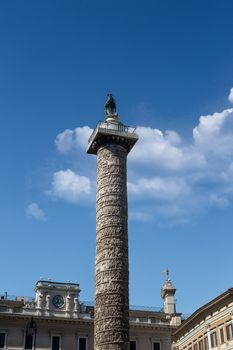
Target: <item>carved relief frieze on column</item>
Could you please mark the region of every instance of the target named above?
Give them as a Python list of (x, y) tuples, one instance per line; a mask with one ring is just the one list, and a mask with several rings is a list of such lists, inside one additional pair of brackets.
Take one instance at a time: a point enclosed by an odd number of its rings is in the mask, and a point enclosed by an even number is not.
[(95, 332), (96, 342), (100, 345), (94, 350), (101, 349), (127, 349), (129, 325), (128, 302), (128, 243), (127, 220), (127, 199), (126, 176), (126, 162), (127, 152), (125, 148), (116, 144), (110, 144), (99, 148), (97, 155), (97, 188), (96, 211), (96, 258), (95, 291)]

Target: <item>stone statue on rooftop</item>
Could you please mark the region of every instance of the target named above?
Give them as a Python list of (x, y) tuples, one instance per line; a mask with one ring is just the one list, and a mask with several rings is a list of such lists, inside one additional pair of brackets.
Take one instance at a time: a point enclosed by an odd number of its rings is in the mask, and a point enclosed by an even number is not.
[(105, 108), (106, 116), (117, 116), (116, 107), (116, 103), (112, 95), (113, 94), (108, 94), (108, 96), (107, 100), (105, 104)]
[(162, 272), (162, 273), (165, 277), (167, 282), (168, 281), (170, 280), (169, 276), (169, 272), (168, 268), (165, 268)]

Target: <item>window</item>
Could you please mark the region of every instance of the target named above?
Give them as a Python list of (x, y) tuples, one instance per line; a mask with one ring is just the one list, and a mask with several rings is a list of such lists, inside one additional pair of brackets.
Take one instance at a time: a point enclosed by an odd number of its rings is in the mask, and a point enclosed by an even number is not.
[(194, 350), (198, 350), (198, 344), (196, 342), (194, 345)]
[(153, 350), (160, 350), (160, 343), (158, 342), (154, 342), (153, 345)]
[(24, 349), (32, 349), (33, 347), (33, 335), (30, 335), (26, 333), (25, 340), (25, 344)]
[(211, 343), (211, 347), (216, 347), (218, 345), (217, 342), (217, 338), (216, 331), (215, 331), (211, 333), (210, 336)]
[(222, 345), (225, 341), (224, 338), (224, 329), (222, 326), (219, 330), (220, 334), (220, 341)]
[(227, 339), (228, 341), (233, 339), (233, 328), (232, 323), (228, 324), (226, 327)]
[(198, 342), (199, 348), (199, 350), (204, 350), (203, 344), (203, 340), (202, 339)]
[(51, 350), (60, 350), (60, 336), (52, 336)]
[(87, 348), (87, 338), (85, 337), (80, 337), (79, 340), (78, 350), (86, 350)]
[(160, 321), (158, 318), (152, 317), (151, 318), (151, 323), (159, 323)]
[(206, 335), (204, 338), (204, 349), (207, 350), (209, 349), (209, 345), (208, 338)]
[(22, 313), (22, 311), (23, 309), (19, 307), (15, 307), (14, 309), (13, 307), (13, 313)]
[(6, 333), (0, 333), (0, 349), (6, 348), (5, 347), (6, 337)]
[(0, 312), (7, 312), (8, 311), (8, 307), (4, 305), (1, 305), (0, 308)]
[(130, 341), (130, 350), (136, 350), (136, 341)]

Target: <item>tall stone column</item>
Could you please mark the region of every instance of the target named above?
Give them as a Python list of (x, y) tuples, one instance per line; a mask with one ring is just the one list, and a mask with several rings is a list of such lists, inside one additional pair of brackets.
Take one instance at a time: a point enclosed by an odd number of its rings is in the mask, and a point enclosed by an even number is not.
[(120, 122), (116, 113), (116, 106), (113, 98), (110, 94), (105, 106), (106, 112), (106, 117), (104, 122), (98, 124), (89, 141), (87, 153), (97, 154), (97, 185), (96, 208), (96, 250), (95, 273), (95, 309), (94, 324), (95, 350), (127, 350), (129, 339), (129, 296), (128, 287), (129, 283), (128, 254), (128, 217), (127, 194), (127, 154), (136, 142), (138, 138), (133, 128), (129, 128), (125, 126)]

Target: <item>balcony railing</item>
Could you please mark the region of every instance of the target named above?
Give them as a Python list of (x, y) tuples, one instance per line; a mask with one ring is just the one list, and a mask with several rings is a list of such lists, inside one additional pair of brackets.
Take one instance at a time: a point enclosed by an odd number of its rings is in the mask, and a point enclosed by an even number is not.
[(33, 297), (25, 296), (21, 296), (11, 295), (4, 293), (5, 294), (0, 294), (0, 300), (4, 300), (17, 301), (32, 301), (33, 299)]
[(115, 122), (102, 122), (100, 121), (92, 133), (88, 141), (88, 144), (92, 139), (97, 130), (103, 129), (105, 131), (109, 130), (110, 131), (123, 132), (127, 134), (134, 134), (136, 129), (135, 127), (132, 127), (121, 124), (123, 123)]

